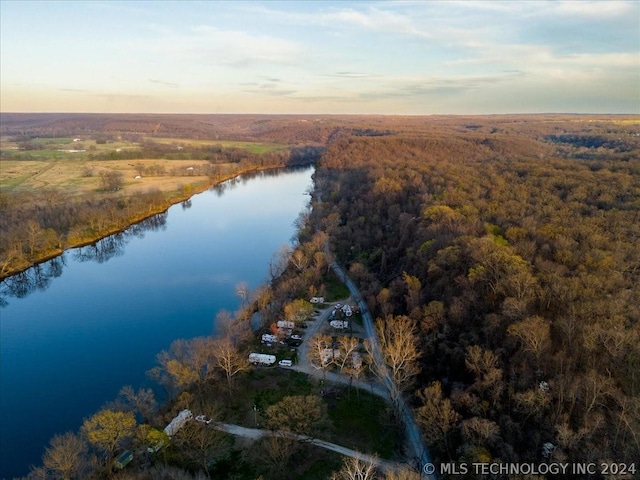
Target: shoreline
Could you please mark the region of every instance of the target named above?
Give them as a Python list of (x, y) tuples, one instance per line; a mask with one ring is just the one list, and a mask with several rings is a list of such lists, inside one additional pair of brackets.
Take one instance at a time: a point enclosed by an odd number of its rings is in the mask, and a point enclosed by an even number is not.
[(143, 221), (156, 215), (164, 213), (171, 207), (175, 205), (188, 200), (194, 196), (204, 192), (210, 188), (216, 186), (245, 174), (249, 173), (287, 168), (286, 164), (277, 166), (257, 166), (249, 168), (230, 174), (224, 175), (218, 179), (200, 182), (193, 184), (193, 190), (187, 194), (182, 194), (177, 190), (171, 190), (162, 193), (166, 194), (165, 201), (161, 206), (151, 209), (143, 215), (139, 215), (133, 218), (128, 220), (125, 226), (106, 230), (93, 237), (73, 242), (61, 248), (58, 248), (44, 252), (25, 266), (0, 273), (0, 282), (19, 274), (31, 268), (62, 255), (65, 251), (94, 244), (99, 241), (107, 237), (123, 232), (129, 228)]

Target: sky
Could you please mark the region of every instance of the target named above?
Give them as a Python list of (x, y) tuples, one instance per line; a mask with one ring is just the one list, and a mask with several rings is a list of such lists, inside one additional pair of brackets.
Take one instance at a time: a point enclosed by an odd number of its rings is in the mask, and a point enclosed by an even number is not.
[(291, 2), (205, 1), (64, 1), (0, 0), (0, 112), (221, 113), (296, 114), (411, 114), (590, 113), (640, 113), (640, 1), (486, 1), (317, 1)]

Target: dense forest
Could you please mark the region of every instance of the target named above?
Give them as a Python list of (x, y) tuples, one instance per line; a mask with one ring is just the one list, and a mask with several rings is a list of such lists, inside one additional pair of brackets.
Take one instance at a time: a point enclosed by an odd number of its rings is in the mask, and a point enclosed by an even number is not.
[[(239, 140), (290, 141), (299, 147), (261, 154), (202, 145), (183, 151), (147, 139), (139, 151), (97, 161), (155, 159), (141, 174), (163, 176), (162, 159), (191, 155), (206, 162), (197, 171), (214, 181), (240, 168), (317, 162), (312, 207), (295, 222), (300, 234), (295, 250), (279, 252), (269, 266), (269, 284), (253, 294), (239, 289), (245, 307), (234, 315), (220, 315), (230, 335), (219, 338), (180, 340), (159, 355), (155, 378), (175, 394), (174, 402), (144, 414), (148, 392), (126, 389), (106, 410), (135, 412), (143, 426), (132, 425), (124, 438), (142, 447), (150, 442), (148, 424), (164, 425), (181, 408), (196, 404), (209, 416), (248, 425), (257, 420), (237, 413), (261, 404), (265, 422), (268, 408), (286, 401), (285, 395), (308, 396), (317, 390), (304, 375), (283, 381), (246, 371), (246, 349), (255, 341), (246, 324), (257, 309), (266, 323), (295, 316), (296, 303), (315, 295), (330, 296), (338, 281), (329, 271), (334, 258), (348, 269), (377, 319), (375, 327), (398, 388), (408, 400), (436, 462), (569, 462), (636, 462), (640, 456), (640, 126), (638, 117), (536, 116), (462, 117), (397, 117), (103, 116), (17, 116), (1, 133), (14, 136), (27, 146), (15, 154), (29, 156), (33, 134), (63, 136), (84, 124), (90, 133), (120, 131), (120, 135), (166, 135), (170, 128), (194, 139), (230, 135)], [(12, 258), (27, 262), (42, 249), (59, 248), (100, 232), (125, 226), (137, 212), (152, 212), (168, 200), (162, 192), (152, 191), (125, 197), (117, 193), (118, 178), (104, 177), (101, 190), (82, 196), (47, 188), (34, 192), (9, 192), (0, 196), (3, 266)], [(221, 435), (200, 436), (198, 428), (186, 431), (149, 472), (114, 473), (112, 478), (192, 478), (204, 471), (209, 478), (289, 478), (293, 465), (314, 472), (323, 462), (326, 475), (340, 467), (335, 457), (321, 457), (307, 445), (285, 448), (265, 443), (238, 456)], [(46, 478), (59, 461), (51, 456), (65, 446), (75, 447), (74, 472), (111, 472), (115, 448), (102, 464), (96, 453), (109, 449), (90, 438), (91, 417), (80, 435), (55, 436), (43, 459), (46, 469), (35, 468), (28, 478)], [(367, 425), (393, 432), (393, 412), (372, 401), (370, 411), (357, 404)], [(337, 429), (345, 425), (333, 398), (326, 399), (318, 418), (328, 415)], [(224, 367), (225, 352), (243, 352), (241, 367), (232, 377)], [(365, 341), (361, 354), (369, 379), (379, 373)], [(146, 228), (161, 228), (163, 215), (148, 218)], [(348, 427), (325, 434), (344, 442)], [(365, 428), (356, 446), (378, 437)], [(119, 247), (112, 241), (94, 255), (107, 255)], [(242, 348), (223, 349), (232, 340)], [(36, 274), (35, 284), (47, 276)], [(243, 334), (232, 333), (241, 324)]]
[(450, 129), (434, 123), (429, 131), (379, 136), (351, 136), (331, 142), (316, 173), (316, 191), (312, 219), (316, 227), (327, 231), (338, 260), (347, 265), (377, 316), (387, 323), (399, 318), (414, 325), (420, 348), (420, 372), (407, 392), (432, 453), (440, 461), (564, 462), (637, 461), (640, 455), (640, 137), (637, 124), (611, 121), (508, 122), (484, 119)]

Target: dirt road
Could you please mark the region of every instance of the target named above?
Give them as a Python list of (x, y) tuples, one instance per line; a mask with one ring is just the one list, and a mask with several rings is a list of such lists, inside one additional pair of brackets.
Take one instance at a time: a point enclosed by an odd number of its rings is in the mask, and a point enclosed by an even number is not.
[(215, 429), (237, 436), (258, 440), (267, 436), (282, 436), (293, 439), (336, 452), (342, 455), (363, 460), (373, 464), (384, 471), (396, 470), (406, 466), (399, 463), (381, 459), (375, 456), (364, 454), (340, 445), (303, 435), (296, 434), (292, 432), (278, 431), (274, 431), (263, 429), (256, 429), (248, 428), (232, 424), (219, 423), (210, 425)]

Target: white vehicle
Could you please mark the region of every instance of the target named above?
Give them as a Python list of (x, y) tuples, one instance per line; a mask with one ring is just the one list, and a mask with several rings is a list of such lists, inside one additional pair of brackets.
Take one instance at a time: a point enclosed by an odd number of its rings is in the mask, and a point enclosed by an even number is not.
[(256, 353), (250, 353), (249, 360), (252, 364), (257, 365), (273, 365), (276, 361), (276, 356), (272, 355)]
[(302, 336), (300, 335), (294, 334), (290, 336), (291, 339), (296, 340), (302, 340)]
[(195, 420), (202, 423), (207, 424), (211, 423), (212, 420), (206, 417), (206, 415), (202, 414), (195, 417)]
[(349, 322), (347, 321), (333, 320), (330, 322), (330, 326), (337, 329), (345, 329), (349, 328)]
[(292, 365), (292, 360), (285, 359), (278, 361), (278, 365), (284, 367), (291, 367)]
[(324, 303), (324, 297), (312, 297), (310, 300), (310, 302), (315, 304), (320, 303)]
[(295, 323), (290, 321), (279, 320), (276, 325), (280, 329), (292, 329), (295, 327)]
[(193, 415), (191, 411), (187, 409), (180, 411), (180, 413), (165, 427), (164, 432), (170, 437), (179, 431), (187, 422), (193, 418)]
[(264, 343), (276, 343), (279, 341), (278, 340), (277, 336), (270, 334), (263, 334), (261, 338), (263, 344)]

